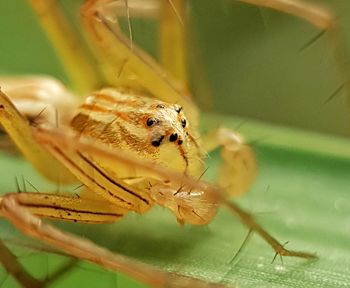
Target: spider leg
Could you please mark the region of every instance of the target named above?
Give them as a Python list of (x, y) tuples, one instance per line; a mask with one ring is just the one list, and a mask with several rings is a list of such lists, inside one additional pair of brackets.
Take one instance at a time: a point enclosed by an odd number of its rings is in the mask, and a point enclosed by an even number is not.
[[(151, 173), (158, 178), (169, 179), (175, 184), (181, 186), (181, 185), (191, 187), (192, 190), (203, 191), (206, 198), (203, 200), (209, 200), (209, 204), (215, 205), (219, 202), (223, 203), (226, 206), (239, 217), (244, 224), (251, 230), (259, 234), (274, 250), (277, 254), (284, 256), (291, 256), (305, 258), (315, 258), (315, 255), (306, 252), (296, 251), (289, 251), (263, 228), (257, 223), (252, 215), (245, 211), (236, 204), (229, 201), (227, 195), (220, 189), (201, 180), (197, 180), (187, 176), (169, 170), (162, 167), (158, 167), (149, 163), (135, 159), (129, 158), (117, 152), (106, 149), (93, 145), (87, 141), (75, 141), (67, 135), (61, 135), (54, 131), (47, 131), (44, 133), (40, 132), (36, 136), (41, 143), (55, 141), (62, 147), (67, 150), (76, 149), (93, 155), (97, 155), (102, 158), (117, 163), (122, 162), (128, 165), (135, 165), (142, 169)], [(211, 218), (203, 219), (202, 225), (209, 222)], [(179, 200), (176, 194), (172, 196), (175, 203)], [(211, 213), (212, 218), (216, 213)], [(194, 195), (193, 200), (196, 200)], [(200, 219), (196, 218), (198, 222)]]
[[(198, 121), (198, 113), (196, 108), (190, 98), (186, 88), (172, 78), (171, 75), (164, 70), (147, 54), (135, 45), (131, 46), (130, 41), (122, 32), (118, 22), (118, 12), (115, 5), (115, 1), (109, 0), (88, 0), (81, 9), (82, 20), (88, 35), (95, 48), (100, 64), (103, 68), (110, 84), (117, 85), (130, 85), (130, 80), (132, 87), (138, 86), (147, 90), (156, 97), (166, 102), (176, 103), (185, 107), (187, 115), (189, 115), (191, 123), (195, 126)], [(117, 5), (118, 10), (122, 9)]]
[(319, 28), (323, 30), (327, 30), (332, 29), (334, 25), (334, 21), (333, 16), (330, 11), (326, 9), (319, 5), (304, 2), (297, 0), (237, 0), (243, 2), (257, 6), (269, 8), (290, 14), (303, 19), (309, 22)]
[(56, 182), (71, 182), (75, 180), (72, 174), (70, 173), (52, 156), (42, 147), (37, 143), (32, 134), (32, 129), (29, 124), (27, 119), (19, 112), (8, 97), (4, 93), (0, 91), (0, 123), (11, 137), (23, 154), (44, 176)]
[[(255, 179), (257, 172), (256, 158), (253, 151), (243, 140), (237, 133), (225, 128), (221, 128), (208, 134), (203, 142), (207, 144), (208, 152), (222, 146), (222, 157), (224, 162), (219, 175), (219, 184), (231, 195), (235, 195), (246, 192)], [(310, 253), (299, 251), (292, 251), (288, 250), (255, 221), (254, 216), (245, 211), (236, 204), (226, 198), (223, 202), (232, 212), (236, 214), (247, 227), (258, 234), (273, 248), (277, 255), (286, 256), (291, 256), (305, 258), (315, 258), (315, 255)]]
[(19, 77), (0, 77), (0, 82), (1, 88), (15, 106), (25, 118), (27, 118), (32, 126), (37, 126), (42, 123), (56, 127), (64, 125), (68, 125), (78, 104), (78, 102), (72, 93), (65, 88), (59, 81), (53, 78), (45, 76), (23, 76)]
[(243, 138), (237, 133), (229, 129), (223, 128), (219, 128), (210, 132), (202, 137), (202, 141), (205, 146), (205, 149), (209, 152), (221, 147), (221, 156), (223, 163), (220, 170), (218, 182), (229, 195), (239, 195), (247, 191), (256, 178), (257, 172), (257, 167), (256, 158), (253, 150), (249, 145), (245, 143)]
[(24, 207), (32, 213), (40, 217), (76, 222), (95, 223), (109, 223), (114, 222), (122, 218), (129, 210), (124, 209), (104, 200), (88, 199), (82, 197), (72, 196), (68, 194), (57, 194), (47, 193), (27, 192), (25, 193), (9, 193), (2, 197), (1, 203), (6, 203), (7, 199), (12, 198), (19, 206)]
[(347, 90), (348, 98), (350, 97), (349, 77), (348, 79), (349, 72), (348, 67), (344, 63), (344, 55), (346, 47), (341, 43), (334, 15), (330, 10), (325, 8), (319, 4), (308, 3), (304, 1), (294, 0), (237, 0), (242, 2), (262, 7), (270, 8), (276, 10), (301, 18), (325, 32), (329, 39), (329, 42), (338, 71), (338, 76), (341, 82), (339, 89), (345, 88)]
[(17, 258), (10, 250), (1, 240), (0, 243), (0, 261), (5, 269), (10, 274), (20, 283), (25, 287), (39, 288), (44, 287), (44, 284), (29, 274), (24, 268), (18, 260)]
[(279, 242), (264, 229), (257, 223), (252, 215), (245, 211), (236, 204), (228, 200), (224, 202), (224, 203), (230, 210), (240, 217), (241, 221), (251, 230), (256, 232), (258, 234), (273, 248), (277, 255), (284, 256), (297, 257), (309, 259), (316, 258), (316, 255), (311, 253), (301, 251), (297, 251), (287, 250), (284, 245)]
[[(25, 193), (11, 193), (7, 194), (1, 198), (0, 207), (6, 206), (8, 201), (15, 201), (23, 210), (23, 207), (32, 213), (38, 216), (58, 220), (91, 223), (107, 223), (114, 222), (122, 218), (128, 211), (101, 199), (85, 199), (81, 197), (72, 196), (68, 194), (36, 193), (27, 192)], [(43, 287), (52, 282), (62, 274), (66, 271), (73, 266), (72, 262), (56, 271), (54, 275), (43, 282), (37, 280), (27, 273), (17, 259), (4, 244), (0, 241), (0, 260), (11, 275), (16, 278), (19, 283), (26, 287)], [(6, 216), (6, 213), (0, 216)]]
[(109, 169), (107, 165), (101, 165), (93, 160), (95, 158), (92, 158), (78, 150), (66, 150), (53, 141), (49, 143), (44, 144), (45, 148), (55, 157), (85, 185), (92, 191), (108, 201), (126, 209), (135, 211), (142, 214), (152, 207), (153, 203), (146, 191), (130, 185), (121, 179)]
[(78, 260), (76, 259), (69, 259), (66, 263), (59, 267), (48, 277), (47, 276), (43, 282), (39, 280), (30, 275), (25, 268), (20, 262), (17, 256), (13, 254), (11, 250), (0, 240), (0, 262), (9, 274), (20, 283), (23, 287), (34, 288), (41, 288), (46, 287), (56, 281), (71, 270), (77, 264)]
[(188, 83), (186, 61), (185, 36), (186, 30), (184, 21), (185, 19), (185, 4), (183, 0), (167, 0), (162, 2), (160, 20), (160, 29), (159, 33), (160, 43), (160, 62), (163, 67), (179, 80), (186, 84)]
[[(150, 266), (135, 261), (129, 258), (112, 252), (97, 245), (90, 241), (60, 230), (48, 224), (42, 222), (41, 219), (33, 215), (30, 210), (35, 213), (39, 212), (36, 207), (28, 205), (22, 202), (19, 197), (23, 197), (22, 194), (10, 194), (2, 199), (1, 206), (2, 214), (14, 225), (25, 234), (45, 242), (64, 251), (65, 253), (74, 257), (94, 263), (103, 267), (124, 273), (144, 283), (154, 287), (206, 287), (224, 287), (223, 285), (209, 284), (197, 279), (181, 276), (171, 273), (160, 271)], [(110, 218), (103, 214), (94, 214), (93, 221), (109, 222)], [(79, 220), (86, 216), (90, 219), (91, 214), (87, 209), (84, 213), (80, 214)], [(68, 215), (65, 209), (60, 210), (62, 213), (59, 218), (64, 220)], [(104, 208), (100, 210), (95, 208), (94, 212), (99, 211), (104, 214)], [(70, 205), (64, 200), (62, 205)], [(91, 203), (88, 206), (90, 207), (95, 204)], [(72, 199), (73, 202), (79, 199)], [(81, 203), (86, 203), (83, 199)], [(27, 199), (29, 203), (32, 200)], [(57, 213), (51, 210), (50, 212)]]
[(69, 78), (74, 90), (82, 94), (89, 92), (100, 85), (101, 77), (98, 70), (95, 66), (92, 57), (84, 45), (81, 45), (82, 40), (75, 31), (76, 31), (65, 16), (57, 0), (30, 0), (29, 2), (37, 16), (40, 23), (47, 36), (52, 43)]

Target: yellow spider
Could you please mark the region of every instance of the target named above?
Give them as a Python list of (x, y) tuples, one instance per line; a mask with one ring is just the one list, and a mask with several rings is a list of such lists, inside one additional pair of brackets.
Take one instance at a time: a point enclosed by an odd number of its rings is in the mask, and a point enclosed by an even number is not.
[[(135, 1), (87, 0), (81, 8), (81, 20), (94, 53), (93, 60), (84, 46), (80, 44), (66, 21), (55, 0), (30, 0), (31, 5), (38, 15), (49, 38), (55, 46), (63, 64), (68, 72), (74, 90), (70, 91), (56, 80), (46, 77), (0, 78), (0, 122), (26, 158), (46, 177), (54, 182), (65, 183), (81, 182), (87, 188), (80, 195), (40, 193), (10, 193), (1, 198), (1, 214), (25, 234), (48, 243), (74, 257), (93, 262), (104, 267), (124, 272), (150, 285), (162, 287), (169, 285), (195, 287), (206, 287), (210, 285), (195, 279), (185, 278), (136, 263), (125, 257), (114, 254), (88, 241), (59, 230), (41, 221), (39, 217), (90, 223), (107, 223), (119, 220), (128, 212), (145, 213), (154, 205), (160, 205), (171, 210), (180, 224), (206, 225), (213, 219), (219, 206), (224, 205), (237, 214), (248, 227), (262, 236), (279, 255), (312, 258), (310, 253), (287, 250), (255, 222), (254, 218), (229, 200), (229, 195), (237, 195), (247, 190), (256, 176), (255, 156), (239, 135), (227, 129), (220, 129), (212, 136), (198, 138), (198, 112), (186, 88), (186, 75), (184, 50), (183, 1)], [(132, 37), (125, 37), (117, 21), (121, 15), (129, 18), (130, 9), (139, 14), (155, 13), (160, 16), (160, 51), (162, 67), (132, 42)], [(331, 16), (326, 10), (294, 0), (241, 0), (244, 2), (280, 10), (304, 18), (320, 28), (330, 31), (333, 25)], [(205, 171), (203, 163), (206, 151), (222, 146), (223, 165), (218, 183), (210, 183), (200, 180)], [(17, 278), (23, 285), (30, 286), (30, 279)], [(72, 94), (87, 96), (82, 102)]]

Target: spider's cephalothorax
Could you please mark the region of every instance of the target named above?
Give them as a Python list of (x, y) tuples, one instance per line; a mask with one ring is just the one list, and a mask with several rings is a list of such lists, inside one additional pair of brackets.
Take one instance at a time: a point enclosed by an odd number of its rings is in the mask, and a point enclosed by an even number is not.
[[(199, 175), (203, 171), (201, 161), (202, 153), (194, 135), (195, 130), (188, 122), (181, 106), (174, 104), (170, 104), (137, 94), (129, 89), (113, 88), (107, 88), (96, 92), (86, 98), (85, 102), (81, 105), (71, 123), (72, 127), (82, 136), (93, 137), (97, 141), (109, 146), (129, 153), (133, 156), (143, 159), (149, 159), (158, 164), (194, 175)], [(130, 178), (129, 170), (128, 175)]]

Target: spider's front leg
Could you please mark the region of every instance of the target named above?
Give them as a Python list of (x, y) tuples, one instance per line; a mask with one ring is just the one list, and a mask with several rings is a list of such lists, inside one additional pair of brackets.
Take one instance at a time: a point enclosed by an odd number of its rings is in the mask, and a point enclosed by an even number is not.
[(340, 90), (344, 88), (347, 94), (348, 100), (350, 96), (349, 77), (349, 70), (346, 64), (344, 66), (344, 56), (347, 49), (342, 40), (339, 33), (336, 18), (332, 10), (325, 7), (319, 3), (313, 3), (309, 1), (291, 0), (238, 0), (238, 1), (283, 12), (294, 16), (304, 20), (321, 30), (321, 32), (308, 42), (306, 46), (313, 42), (321, 36), (326, 35), (329, 41), (330, 51), (333, 55), (337, 70), (338, 77), (340, 82), (339, 87), (331, 96), (331, 98)]

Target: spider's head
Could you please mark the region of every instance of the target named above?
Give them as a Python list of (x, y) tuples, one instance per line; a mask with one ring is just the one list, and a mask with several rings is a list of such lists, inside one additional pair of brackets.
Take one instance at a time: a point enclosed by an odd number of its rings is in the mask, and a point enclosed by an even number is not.
[(78, 113), (73, 119), (71, 125), (81, 134), (85, 134), (113, 148), (128, 152), (137, 157), (143, 159), (147, 159), (157, 164), (193, 175), (200, 175), (203, 170), (201, 161), (202, 153), (198, 144), (195, 138), (195, 130), (188, 122), (184, 113), (184, 109), (180, 105), (167, 103), (148, 97), (140, 96), (129, 90), (124, 90), (113, 88), (106, 88), (88, 97), (84, 104), (80, 106)]
[(153, 101), (145, 112), (145, 115), (141, 121), (142, 121), (147, 134), (146, 138), (150, 146), (150, 150), (157, 155), (159, 162), (164, 164), (169, 167), (188, 172), (192, 174), (198, 167), (202, 165), (201, 160), (202, 154), (198, 143), (194, 136), (195, 131), (186, 118), (183, 107), (176, 104), (170, 104), (159, 101)]
[(150, 106), (150, 112), (144, 118), (144, 124), (149, 132), (149, 136), (150, 144), (155, 147), (158, 147), (162, 145), (162, 143), (168, 142), (172, 142), (176, 145), (180, 146), (184, 144), (184, 141), (188, 141), (188, 123), (186, 118), (183, 112), (183, 108), (179, 105), (169, 104), (157, 101), (157, 102)]

